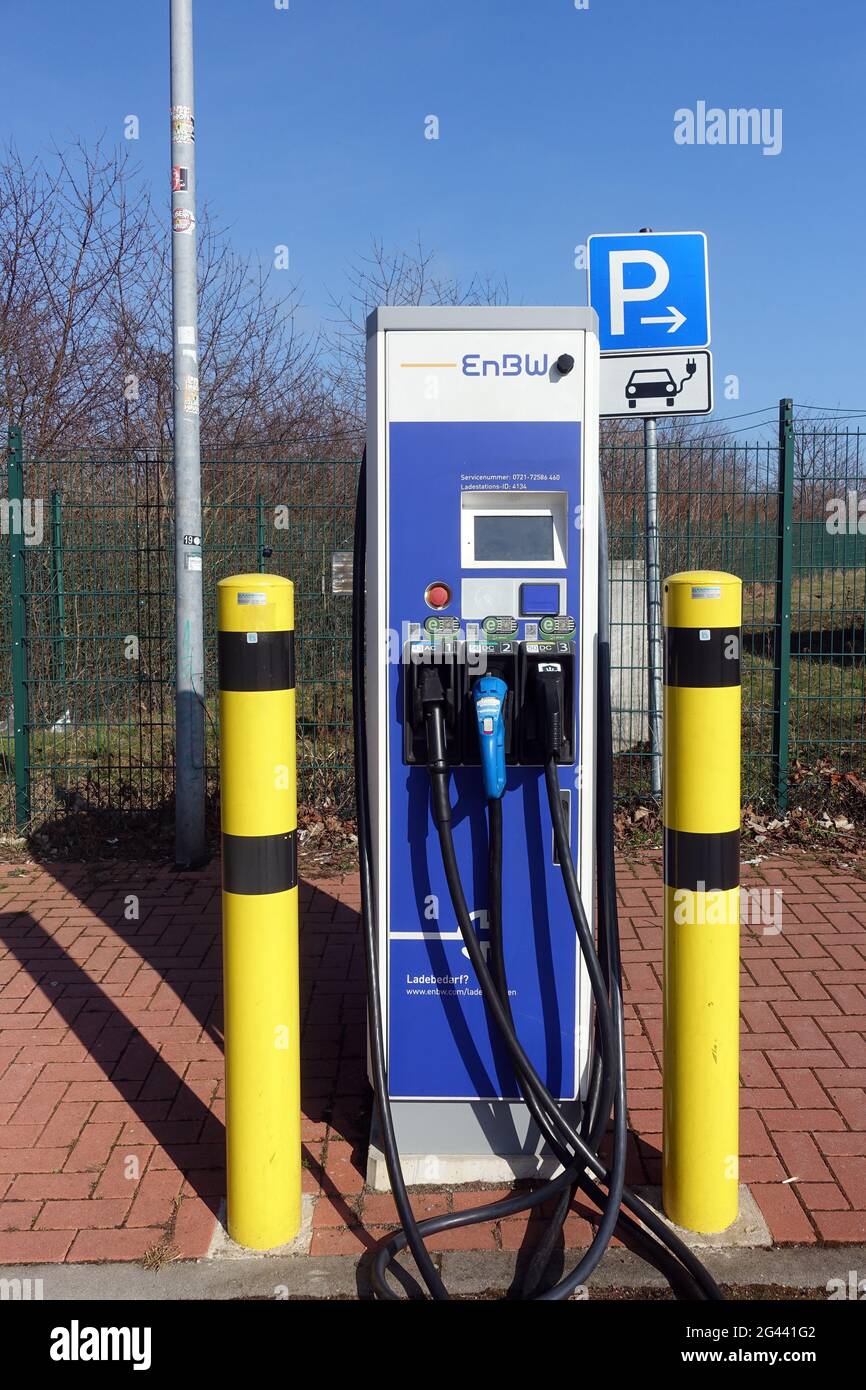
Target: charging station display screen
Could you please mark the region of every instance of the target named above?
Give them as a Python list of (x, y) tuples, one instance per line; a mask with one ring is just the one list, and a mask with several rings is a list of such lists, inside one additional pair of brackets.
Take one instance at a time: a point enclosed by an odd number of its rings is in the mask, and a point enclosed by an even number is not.
[(477, 562), (500, 562), (505, 561), (528, 562), (552, 561), (554, 557), (554, 523), (552, 515), (523, 515), (516, 513), (502, 513), (490, 515), (475, 515), (474, 520), (474, 557)]

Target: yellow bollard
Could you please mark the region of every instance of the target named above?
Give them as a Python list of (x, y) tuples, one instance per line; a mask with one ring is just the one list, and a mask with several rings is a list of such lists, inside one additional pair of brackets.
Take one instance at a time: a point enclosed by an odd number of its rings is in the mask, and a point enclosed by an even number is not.
[(663, 1204), (666, 1215), (679, 1226), (703, 1233), (720, 1232), (737, 1219), (738, 1205), (739, 995), (739, 879), (741, 692), (740, 676), (741, 580), (730, 574), (698, 571), (676, 574), (665, 580), (663, 597), (665, 666), (663, 795), (664, 871)]
[(301, 1185), (296, 768), (294, 666), (294, 584), (280, 576), (247, 574), (220, 580), (218, 590), (225, 1035), (228, 1232), (234, 1241), (260, 1251), (290, 1242), (300, 1229)]

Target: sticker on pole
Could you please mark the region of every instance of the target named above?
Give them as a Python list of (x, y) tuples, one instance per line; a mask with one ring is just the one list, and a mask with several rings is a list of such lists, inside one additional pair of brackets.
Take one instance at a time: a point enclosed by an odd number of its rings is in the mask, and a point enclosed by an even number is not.
[(707, 242), (704, 232), (641, 233), (591, 235), (588, 239), (588, 298), (599, 319), (599, 340), (601, 351), (650, 351), (659, 349), (700, 348), (709, 346), (710, 336)]
[(199, 416), (199, 380), (197, 376), (185, 375), (183, 383), (183, 408), (185, 414)]
[(691, 591), (691, 599), (719, 599), (721, 596), (721, 590), (720, 586), (692, 586)]
[(194, 115), (191, 107), (187, 105), (173, 105), (171, 109), (171, 139), (174, 144), (181, 145), (194, 143)]
[(195, 215), (191, 210), (184, 208), (175, 208), (172, 214), (172, 228), (175, 233), (180, 234), (191, 234), (195, 227)]
[(267, 602), (267, 595), (263, 592), (248, 592), (240, 591), (237, 595), (237, 603), (240, 605), (265, 605)]

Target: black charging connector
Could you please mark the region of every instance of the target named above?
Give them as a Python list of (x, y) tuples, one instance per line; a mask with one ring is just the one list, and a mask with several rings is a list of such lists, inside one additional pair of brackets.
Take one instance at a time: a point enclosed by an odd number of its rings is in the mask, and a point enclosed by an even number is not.
[(535, 665), (533, 675), (534, 693), (545, 758), (554, 757), (558, 762), (562, 755), (564, 736), (565, 691), (563, 667), (559, 662), (540, 662)]
[(463, 729), (463, 663), (458, 643), (427, 644), (408, 643), (404, 653), (403, 672), (403, 698), (404, 714), (403, 761), (410, 765), (427, 765), (429, 739), (426, 716), (427, 707), (433, 703), (441, 706), (445, 745), (444, 753), (450, 766), (460, 765), (462, 761)]
[(551, 756), (560, 764), (572, 763), (575, 757), (575, 701), (576, 659), (574, 642), (552, 642), (543, 644), (522, 643), (518, 685), (518, 751), (520, 764), (543, 766)]
[(446, 702), (446, 692), (438, 668), (422, 668), (420, 679), (420, 697), (423, 713), (427, 747), (426, 760), (431, 786), (431, 803), (434, 822), (438, 827), (451, 824), (451, 809), (448, 789), (449, 765), (445, 716)]

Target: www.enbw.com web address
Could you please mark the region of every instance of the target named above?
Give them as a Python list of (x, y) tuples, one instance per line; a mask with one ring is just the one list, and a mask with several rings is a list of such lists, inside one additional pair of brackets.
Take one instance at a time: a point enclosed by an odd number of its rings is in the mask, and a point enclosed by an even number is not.
[[(457, 996), (462, 997), (467, 996), (472, 997), (481, 996), (481, 991), (479, 987), (435, 986), (424, 988), (407, 988), (406, 994), (411, 997), (426, 996), (449, 997)], [(508, 994), (512, 997), (516, 996), (516, 989), (509, 989)]]

